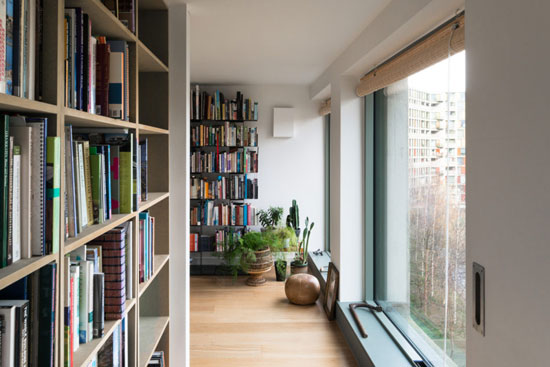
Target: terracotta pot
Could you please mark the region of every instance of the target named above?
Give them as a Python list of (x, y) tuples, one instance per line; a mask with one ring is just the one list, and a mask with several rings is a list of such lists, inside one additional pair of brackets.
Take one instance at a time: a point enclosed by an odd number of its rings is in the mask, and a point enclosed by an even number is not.
[(308, 272), (308, 266), (307, 262), (304, 264), (293, 261), (292, 263), (291, 261), (291, 275), (297, 274), (301, 274), (303, 273), (307, 274)]
[(285, 293), (289, 301), (294, 304), (303, 305), (309, 305), (315, 303), (320, 293), (320, 284), (317, 278), (309, 274), (295, 274), (288, 279), (285, 285)]
[(272, 268), (273, 264), (273, 260), (271, 252), (269, 248), (259, 251), (255, 251), (256, 261), (250, 264), (249, 265), (248, 274), (250, 275), (246, 282), (247, 285), (252, 286), (258, 286), (263, 284), (267, 281), (263, 276), (264, 273), (269, 272)]

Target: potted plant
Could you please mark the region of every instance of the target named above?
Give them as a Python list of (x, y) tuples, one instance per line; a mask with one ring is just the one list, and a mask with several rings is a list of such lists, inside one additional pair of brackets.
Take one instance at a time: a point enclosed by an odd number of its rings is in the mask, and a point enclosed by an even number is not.
[(299, 208), (296, 201), (297, 200), (292, 200), (292, 205), (289, 209), (289, 213), (287, 217), (286, 222), (287, 227), (290, 227), (294, 229), (296, 235), (299, 239), (300, 233)]
[(258, 213), (258, 219), (263, 228), (264, 231), (270, 229), (277, 227), (280, 225), (283, 214), (283, 208), (279, 207), (270, 207), (266, 210), (260, 210)]
[(308, 261), (307, 263), (309, 242), (311, 232), (314, 226), (314, 221), (309, 226), (309, 218), (306, 218), (304, 231), (302, 239), (298, 245), (298, 251), (294, 260), (291, 264), (291, 274), (307, 273), (307, 269)]
[(224, 251), (223, 256), (233, 275), (237, 276), (240, 270), (251, 275), (247, 280), (247, 285), (256, 286), (263, 284), (267, 281), (262, 275), (271, 270), (273, 265), (273, 260), (271, 248), (278, 248), (282, 247), (282, 243), (279, 237), (277, 237), (273, 231), (267, 231), (265, 232), (248, 232), (240, 238), (236, 240), (231, 237), (226, 240), (224, 244)]
[(288, 263), (286, 260), (285, 254), (291, 251), (296, 251), (297, 247), (297, 241), (295, 233), (293, 229), (289, 227), (282, 227), (271, 230), (277, 238), (276, 242), (271, 247), (272, 252), (275, 256), (275, 262), (274, 262), (276, 274), (276, 281), (285, 281), (286, 277), (286, 271)]

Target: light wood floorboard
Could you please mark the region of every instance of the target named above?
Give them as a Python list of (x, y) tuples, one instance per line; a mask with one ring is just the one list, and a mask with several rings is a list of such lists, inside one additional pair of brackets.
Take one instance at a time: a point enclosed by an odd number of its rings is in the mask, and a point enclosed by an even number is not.
[(357, 366), (352, 354), (335, 322), (328, 321), (319, 301), (313, 306), (298, 306), (290, 304), (285, 297), (283, 282), (275, 282), (273, 271), (267, 275), (268, 281), (263, 287), (249, 287), (244, 284), (246, 277), (239, 277), (236, 281), (231, 277), (207, 276), (191, 276), (191, 328), (191, 367), (222, 366), (226, 367), (267, 366), (296, 366), (337, 367)]

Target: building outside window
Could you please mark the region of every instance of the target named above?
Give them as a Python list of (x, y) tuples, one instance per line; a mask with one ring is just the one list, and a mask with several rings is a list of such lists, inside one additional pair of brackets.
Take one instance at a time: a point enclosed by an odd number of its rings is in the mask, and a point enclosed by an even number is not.
[(465, 366), (466, 281), (465, 266), (465, 195), (466, 173), (465, 110), (465, 53), (461, 53), (374, 93), (374, 300), (383, 307), (384, 312), (429, 364), (436, 366)]

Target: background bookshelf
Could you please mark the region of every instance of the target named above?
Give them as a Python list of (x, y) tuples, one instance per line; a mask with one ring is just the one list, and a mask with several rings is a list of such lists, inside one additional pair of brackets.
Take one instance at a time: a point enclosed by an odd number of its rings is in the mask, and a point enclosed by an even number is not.
[[(148, 138), (148, 200), (140, 203), (139, 209), (127, 214), (117, 214), (103, 223), (87, 227), (75, 237), (65, 239), (64, 194), (61, 195), (60, 226), (60, 247), (57, 253), (20, 260), (0, 270), (0, 290), (37, 271), (52, 263), (56, 263), (57, 271), (55, 291), (55, 366), (64, 366), (64, 284), (63, 280), (66, 273), (64, 258), (68, 254), (123, 223), (131, 221), (134, 229), (139, 228), (139, 213), (147, 210), (155, 219), (155, 253), (153, 275), (144, 283), (138, 284), (137, 266), (133, 266), (134, 274), (134, 298), (126, 301), (125, 311), (129, 344), (129, 366), (146, 366), (155, 351), (164, 351), (165, 361), (169, 359), (170, 346), (168, 332), (170, 319), (169, 300), (169, 280), (168, 273), (170, 264), (168, 212), (170, 196), (168, 189), (168, 153), (170, 128), (168, 114), (168, 10), (163, 0), (135, 0), (135, 33), (129, 30), (100, 0), (43, 0), (43, 49), (42, 53), (43, 73), (35, 77), (42, 86), (41, 98), (32, 100), (0, 93), (0, 113), (48, 117), (48, 136), (56, 136), (61, 138), (61, 170), (63, 178), (64, 166), (64, 125), (88, 128), (118, 128), (131, 129), (138, 139), (144, 137)], [(92, 34), (118, 40), (126, 40), (129, 46), (129, 122), (70, 108), (65, 105), (64, 9), (68, 7), (78, 7), (89, 16), (92, 26)], [(109, 339), (121, 321), (105, 321), (103, 337), (81, 345), (74, 355), (73, 366), (87, 366), (91, 359)], [(138, 230), (133, 230), (133, 263), (137, 265)], [(64, 182), (62, 178), (60, 192), (64, 193)]]
[[(228, 233), (243, 233), (258, 226), (247, 217), (247, 223), (208, 223), (204, 221), (205, 205), (210, 202), (215, 206), (224, 205), (229, 208), (233, 205), (241, 206), (248, 205), (252, 207), (259, 191), (258, 171), (259, 163), (259, 144), (255, 124), (258, 118), (258, 104), (237, 92), (236, 96), (224, 96), (223, 91), (195, 85), (191, 89), (191, 123), (190, 146), (192, 164), (190, 168), (191, 182), (190, 208), (201, 208), (198, 223), (191, 217), (190, 230), (191, 234), (190, 269), (192, 275), (220, 274), (224, 272), (223, 260), (220, 255), (220, 239), (219, 230)], [(213, 194), (212, 182), (226, 180), (226, 195)], [(227, 169), (228, 154), (240, 152), (242, 158), (231, 162), (240, 162), (236, 169)], [(198, 186), (199, 181), (209, 182), (209, 189), (205, 184)], [(254, 190), (249, 186), (247, 180), (255, 183)], [(245, 163), (249, 153), (251, 158)], [(243, 180), (237, 184), (233, 180)], [(246, 195), (243, 187), (247, 186)], [(203, 159), (202, 154), (209, 155)], [(202, 164), (208, 161), (208, 166)], [(217, 162), (214, 166), (211, 161)], [(229, 194), (232, 188), (234, 193)], [(194, 187), (197, 193), (193, 193)]]

